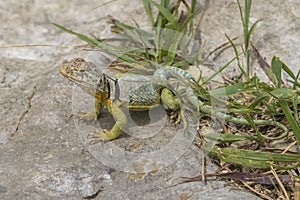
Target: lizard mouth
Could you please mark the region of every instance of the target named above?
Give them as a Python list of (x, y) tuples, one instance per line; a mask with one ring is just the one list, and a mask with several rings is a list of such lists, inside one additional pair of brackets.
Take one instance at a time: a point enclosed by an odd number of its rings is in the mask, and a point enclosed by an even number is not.
[(72, 81), (75, 81), (75, 78), (71, 75), (74, 73), (72, 73), (68, 64), (68, 61), (64, 61), (62, 65), (61, 65), (59, 70), (62, 75), (66, 78)]
[(67, 78), (69, 77), (68, 74), (67, 70), (66, 69), (66, 65), (63, 64), (62, 67), (61, 65), (59, 70), (62, 75)]

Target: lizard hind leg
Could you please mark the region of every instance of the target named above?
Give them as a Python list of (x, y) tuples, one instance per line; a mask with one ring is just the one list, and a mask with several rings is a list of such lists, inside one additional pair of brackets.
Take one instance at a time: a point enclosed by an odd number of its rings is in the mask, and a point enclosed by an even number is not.
[(168, 109), (172, 110), (170, 118), (171, 120), (175, 120), (175, 122), (176, 124), (180, 123), (181, 118), (180, 107), (180, 102), (178, 98), (174, 95), (172, 91), (167, 88), (164, 88), (161, 93), (161, 100), (166, 109)]

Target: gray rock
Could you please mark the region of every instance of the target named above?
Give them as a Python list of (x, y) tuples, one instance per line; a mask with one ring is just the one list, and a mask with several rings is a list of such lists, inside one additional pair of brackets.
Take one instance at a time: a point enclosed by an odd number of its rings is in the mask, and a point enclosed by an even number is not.
[[(75, 199), (89, 198), (102, 199), (179, 199), (189, 197), (193, 199), (259, 199), (253, 195), (235, 188), (222, 181), (212, 180), (206, 183), (196, 182), (175, 185), (181, 181), (182, 176), (192, 177), (200, 175), (201, 169), (201, 152), (196, 146), (191, 146), (178, 160), (155, 173), (143, 174), (130, 174), (112, 169), (95, 159), (83, 144), (76, 132), (76, 124), (69, 118), (72, 111), (72, 99), (73, 85), (58, 74), (58, 66), (63, 60), (75, 57), (87, 57), (88, 53), (70, 47), (83, 44), (79, 40), (55, 28), (49, 23), (48, 19), (84, 33), (92, 32), (98, 36), (109, 35), (109, 28), (105, 21), (108, 14), (128, 22), (133, 18), (142, 26), (146, 24), (140, 1), (118, 1), (99, 8), (99, 1), (61, 1), (37, 2), (28, 0), (21, 2), (13, 0), (0, 2), (1, 19), (3, 23), (0, 39), (0, 45), (23, 44), (40, 44), (63, 45), (68, 46), (64, 48), (55, 46), (31, 47), (20, 47), (0, 48), (1, 57), (0, 72), (0, 89), (1, 93), (0, 102), (0, 199)], [(299, 25), (298, 3), (289, 1), (253, 1), (252, 20), (264, 18), (263, 22), (259, 24), (253, 38), (255, 45), (269, 61), (272, 55), (277, 55), (297, 72), (299, 68), (298, 42), (297, 32)], [(201, 34), (205, 49), (212, 49), (226, 41), (223, 33), (227, 33), (232, 37), (237, 36), (241, 38), (242, 28), (237, 8), (235, 1), (212, 1), (209, 6), (201, 22)], [(224, 64), (233, 57), (232, 50), (228, 49), (214, 60), (215, 69)], [(217, 168), (208, 160), (206, 168), (208, 173), (212, 173)], [(122, 137), (123, 144), (129, 144), (130, 137)]]

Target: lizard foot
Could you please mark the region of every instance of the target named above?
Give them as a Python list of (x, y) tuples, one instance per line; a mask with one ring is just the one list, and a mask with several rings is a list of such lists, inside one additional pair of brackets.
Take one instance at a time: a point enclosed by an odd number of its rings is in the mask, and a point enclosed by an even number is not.
[(109, 141), (115, 139), (117, 136), (110, 131), (106, 130), (108, 129), (103, 129), (103, 132), (99, 130), (95, 131), (96, 132), (91, 133), (88, 135), (88, 139), (90, 139), (90, 143), (92, 144), (102, 141)]
[(179, 124), (181, 120), (181, 115), (180, 111), (172, 111), (170, 114), (170, 120), (176, 124)]
[(98, 116), (98, 114), (93, 111), (89, 112), (79, 112), (76, 114), (72, 114), (71, 117), (73, 117), (74, 116), (79, 118), (79, 120), (88, 121), (93, 121), (97, 120)]

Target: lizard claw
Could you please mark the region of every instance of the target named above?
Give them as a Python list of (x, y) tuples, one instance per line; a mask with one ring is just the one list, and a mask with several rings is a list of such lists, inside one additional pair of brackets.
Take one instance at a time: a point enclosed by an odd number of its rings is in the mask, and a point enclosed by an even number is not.
[(96, 121), (98, 117), (97, 113), (96, 113), (92, 111), (93, 112), (78, 112), (77, 114), (73, 114), (70, 116), (71, 118), (75, 116), (76, 117), (80, 119), (78, 120), (89, 121)]
[(113, 139), (108, 136), (112, 135), (110, 133), (110, 131), (109, 131), (105, 129), (104, 128), (103, 132), (98, 130), (94, 132), (89, 134), (87, 137), (90, 141), (90, 144), (94, 144), (99, 142), (102, 141), (108, 141)]
[(170, 120), (176, 124), (179, 124), (181, 120), (181, 115), (180, 111), (172, 111), (170, 114)]

